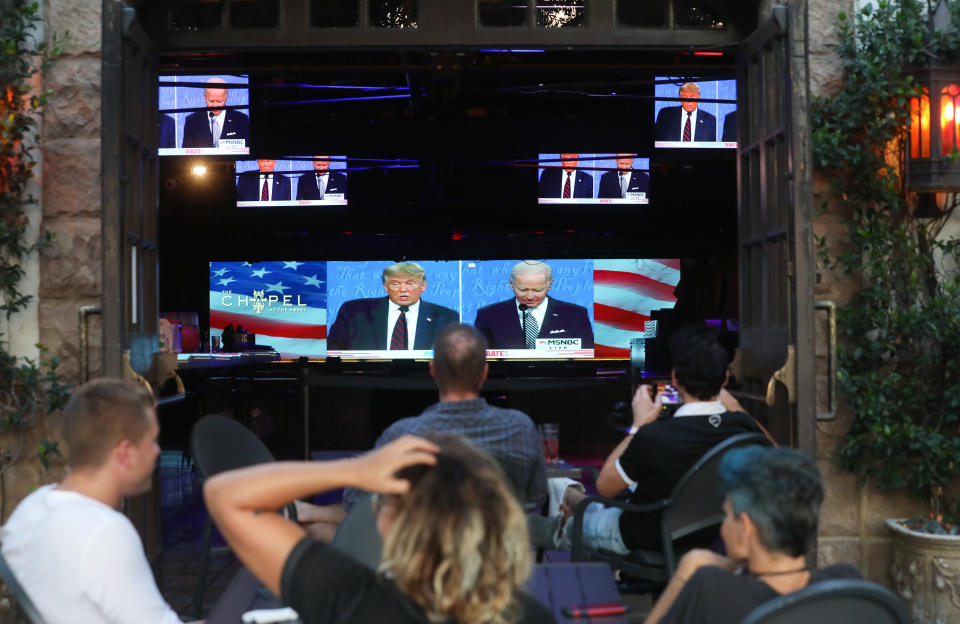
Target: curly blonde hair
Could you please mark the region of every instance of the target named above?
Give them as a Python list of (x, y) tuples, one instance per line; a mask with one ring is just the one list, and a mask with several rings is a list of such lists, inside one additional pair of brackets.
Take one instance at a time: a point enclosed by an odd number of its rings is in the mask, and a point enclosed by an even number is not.
[(381, 571), (390, 571), (397, 586), (424, 610), (431, 620), (451, 619), (461, 623), (507, 624), (517, 620), (522, 614), (515, 593), (531, 573), (530, 547), (525, 514), (509, 487), (497, 462), (457, 435), (427, 436), (441, 447), (435, 466), (416, 466), (405, 469), (397, 475), (412, 482), (408, 495), (393, 498), (393, 522), (385, 538)]

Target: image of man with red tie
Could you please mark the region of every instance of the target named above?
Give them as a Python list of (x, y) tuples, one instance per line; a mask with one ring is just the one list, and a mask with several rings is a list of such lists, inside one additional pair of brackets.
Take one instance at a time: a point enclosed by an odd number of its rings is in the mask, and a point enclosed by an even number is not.
[(327, 351), (372, 350), (385, 350), (396, 351), (432, 349), (438, 332), (447, 324), (459, 321), (459, 314), (455, 310), (425, 301), (421, 297), (428, 287), (424, 269), (417, 262), (401, 262), (384, 268), (382, 275), (383, 287), (387, 296), (349, 300), (343, 303), (327, 335)]
[(328, 154), (323, 156), (314, 156), (313, 165), (314, 171), (301, 174), (298, 179), (296, 199), (301, 200), (323, 201), (327, 195), (343, 195), (343, 199), (346, 199), (347, 187), (347, 177), (344, 173), (330, 170), (331, 158)]
[(708, 112), (698, 108), (698, 101), (700, 97), (700, 88), (696, 83), (688, 82), (679, 87), (680, 106), (663, 107), (657, 115), (655, 125), (656, 141), (702, 142), (717, 142), (716, 121), (715, 116)]
[(258, 170), (242, 173), (238, 176), (237, 191), (237, 201), (250, 201), (271, 202), (291, 200), (291, 180), (280, 173), (273, 173), (277, 161), (273, 159), (257, 159)]
[(594, 181), (591, 175), (577, 169), (579, 162), (579, 154), (573, 153), (559, 154), (561, 167), (556, 167), (554, 162), (544, 168), (539, 181), (539, 198), (589, 199), (594, 197)]

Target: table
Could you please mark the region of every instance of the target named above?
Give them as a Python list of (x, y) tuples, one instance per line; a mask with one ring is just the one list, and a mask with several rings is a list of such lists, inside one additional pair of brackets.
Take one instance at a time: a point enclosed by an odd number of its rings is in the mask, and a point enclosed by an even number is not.
[[(526, 585), (526, 589), (553, 612), (558, 622), (578, 622), (586, 624), (628, 624), (627, 615), (572, 619), (563, 615), (562, 609), (568, 606), (607, 602), (622, 602), (611, 569), (607, 563), (551, 563), (536, 565)], [(276, 608), (284, 606), (267, 591), (247, 569), (239, 570), (218, 600), (206, 620), (206, 624), (240, 624), (242, 614), (252, 609)]]
[(627, 624), (629, 620), (626, 615), (571, 619), (562, 613), (563, 607), (595, 603), (614, 602), (622, 602), (610, 566), (606, 563), (595, 562), (593, 563), (560, 563), (538, 564), (534, 567), (533, 573), (527, 583), (527, 589), (542, 603), (552, 611), (558, 623), (571, 622), (606, 624)]

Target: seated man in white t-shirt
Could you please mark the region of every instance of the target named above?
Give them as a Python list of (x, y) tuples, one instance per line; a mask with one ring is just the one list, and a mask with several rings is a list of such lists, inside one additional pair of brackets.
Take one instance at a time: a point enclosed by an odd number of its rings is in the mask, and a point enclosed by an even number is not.
[(64, 410), (64, 431), (70, 471), (61, 483), (44, 486), (30, 494), (19, 504), (2, 530), (2, 552), (12, 571), (47, 623), (54, 624), (149, 622), (153, 624), (180, 624), (181, 620), (160, 595), (146, 558), (140, 539), (129, 518), (115, 510), (123, 498), (148, 491), (159, 450), (157, 442), (158, 430), (154, 399), (148, 390), (134, 383), (115, 379), (100, 379), (88, 383), (76, 390)]

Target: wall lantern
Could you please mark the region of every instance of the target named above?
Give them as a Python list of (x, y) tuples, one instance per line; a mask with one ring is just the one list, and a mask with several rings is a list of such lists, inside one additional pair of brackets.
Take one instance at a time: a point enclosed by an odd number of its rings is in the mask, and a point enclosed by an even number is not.
[[(915, 67), (912, 72), (920, 88), (920, 94), (910, 99), (909, 139), (906, 148), (906, 186), (909, 190), (922, 193), (940, 193), (960, 191), (960, 63), (945, 64), (939, 59), (932, 59), (921, 67)], [(950, 15), (946, 3), (942, 0), (934, 13), (931, 23), (932, 31), (939, 31), (949, 24)]]

